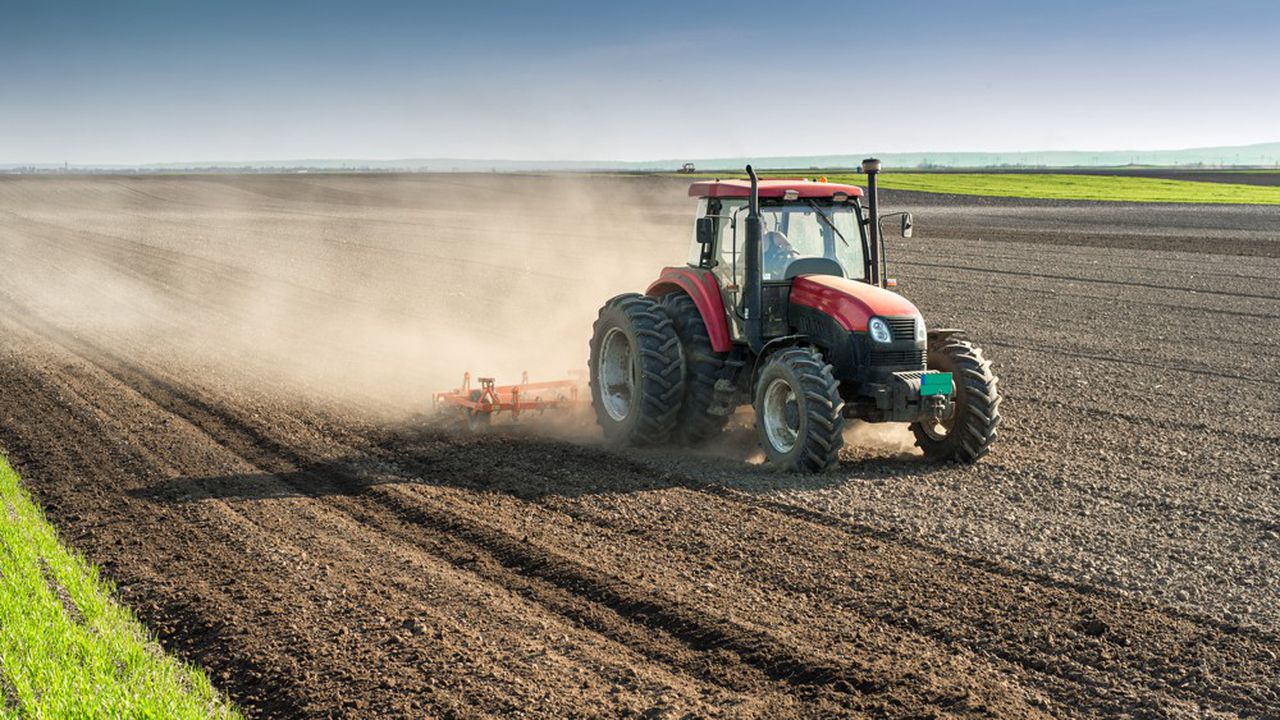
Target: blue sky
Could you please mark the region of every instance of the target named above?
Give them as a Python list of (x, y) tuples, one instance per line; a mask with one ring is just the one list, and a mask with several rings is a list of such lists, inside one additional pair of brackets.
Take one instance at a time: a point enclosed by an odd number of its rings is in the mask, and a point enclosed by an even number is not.
[(134, 163), (211, 160), (436, 157), (635, 160), (695, 157), (963, 150), (1149, 149), (1280, 141), (1280, 3), (1270, 2), (913, 2), (772, 3), (447, 2), (79, 2), (0, 0), (0, 162)]

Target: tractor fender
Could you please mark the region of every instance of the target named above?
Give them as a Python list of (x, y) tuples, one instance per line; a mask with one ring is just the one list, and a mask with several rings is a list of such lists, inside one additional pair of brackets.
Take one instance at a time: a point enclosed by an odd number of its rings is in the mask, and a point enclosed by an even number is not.
[(952, 336), (961, 335), (965, 335), (965, 330), (958, 328), (941, 328), (937, 329), (926, 329), (928, 346), (931, 347), (938, 342)]
[(812, 344), (808, 336), (798, 334), (775, 338), (766, 343), (755, 359), (748, 392), (753, 394), (760, 372), (772, 354), (786, 348), (798, 346), (808, 346)]
[(733, 346), (730, 336), (725, 308), (719, 285), (715, 277), (710, 271), (684, 267), (668, 267), (663, 269), (658, 280), (648, 287), (645, 294), (656, 299), (672, 292), (683, 291), (692, 299), (700, 314), (707, 329), (712, 348), (716, 352), (729, 352)]

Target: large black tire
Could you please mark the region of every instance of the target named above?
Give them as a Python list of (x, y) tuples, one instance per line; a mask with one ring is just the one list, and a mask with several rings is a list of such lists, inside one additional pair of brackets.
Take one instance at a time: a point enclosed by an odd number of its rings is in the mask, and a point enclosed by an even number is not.
[(681, 400), (684, 394), (684, 361), (680, 341), (672, 321), (659, 303), (651, 298), (633, 293), (618, 296), (608, 301), (600, 311), (590, 344), (590, 385), (593, 409), (607, 441), (619, 445), (650, 446), (665, 443), (676, 426)]
[(997, 428), (1000, 422), (998, 380), (981, 350), (966, 341), (951, 336), (930, 342), (927, 361), (929, 369), (952, 373), (955, 386), (954, 411), (949, 419), (941, 423), (913, 423), (911, 427), (916, 437), (916, 443), (930, 461), (972, 463), (986, 455), (997, 436)]
[(663, 296), (660, 301), (673, 323), (681, 342), (685, 363), (685, 388), (676, 426), (670, 439), (681, 445), (696, 446), (721, 433), (728, 421), (728, 415), (714, 415), (709, 412), (715, 396), (715, 385), (722, 372), (727, 354), (714, 351), (704, 320), (691, 297), (685, 293), (677, 291)]
[(757, 429), (761, 444), (769, 463), (780, 470), (807, 473), (822, 472), (837, 463), (839, 450), (843, 444), (843, 402), (831, 368), (817, 349), (808, 347), (790, 347), (779, 351), (769, 357), (759, 375), (754, 392)]

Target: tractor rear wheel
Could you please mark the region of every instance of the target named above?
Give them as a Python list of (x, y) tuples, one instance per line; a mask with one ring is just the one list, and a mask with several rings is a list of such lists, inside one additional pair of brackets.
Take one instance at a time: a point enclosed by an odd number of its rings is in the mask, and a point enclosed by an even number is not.
[(600, 311), (590, 344), (590, 385), (593, 409), (608, 441), (621, 445), (650, 446), (666, 442), (676, 425), (684, 390), (684, 360), (679, 337), (671, 320), (660, 304), (652, 298), (634, 293), (613, 297)]
[(663, 296), (660, 301), (673, 323), (681, 342), (685, 363), (685, 388), (676, 426), (671, 438), (678, 444), (690, 446), (697, 445), (722, 432), (728, 420), (728, 415), (716, 415), (709, 412), (715, 397), (715, 385), (721, 374), (727, 353), (718, 353), (713, 349), (707, 328), (700, 312), (691, 297), (685, 293), (676, 291)]
[(971, 464), (986, 455), (997, 436), (997, 428), (1000, 422), (998, 380), (981, 350), (965, 340), (949, 337), (930, 343), (927, 362), (929, 369), (952, 373), (955, 389), (952, 415), (945, 420), (916, 422), (911, 425), (918, 445), (924, 452), (927, 459), (940, 462), (953, 461)]
[(815, 473), (824, 471), (837, 462), (839, 449), (843, 444), (843, 402), (831, 367), (816, 348), (793, 347), (778, 351), (769, 357), (757, 381), (754, 392), (757, 427), (762, 447), (770, 464), (781, 470)]

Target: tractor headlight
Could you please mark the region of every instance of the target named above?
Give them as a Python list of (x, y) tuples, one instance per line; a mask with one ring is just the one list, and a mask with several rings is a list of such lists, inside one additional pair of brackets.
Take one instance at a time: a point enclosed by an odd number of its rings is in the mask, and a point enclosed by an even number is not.
[(868, 328), (871, 336), (874, 341), (880, 343), (890, 343), (892, 340), (892, 334), (888, 325), (883, 319), (876, 317), (869, 321)]
[(915, 325), (915, 341), (920, 342), (927, 340), (927, 333), (925, 323), (923, 318), (917, 318)]

